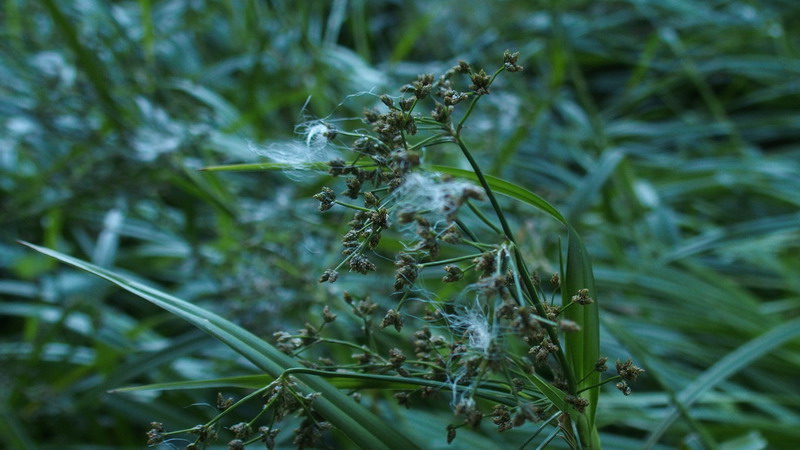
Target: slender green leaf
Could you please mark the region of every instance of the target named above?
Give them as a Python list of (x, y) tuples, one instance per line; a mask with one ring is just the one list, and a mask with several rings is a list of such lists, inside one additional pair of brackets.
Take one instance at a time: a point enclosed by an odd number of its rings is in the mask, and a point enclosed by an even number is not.
[(328, 164), (323, 162), (301, 163), (282, 163), (261, 162), (257, 163), (251, 163), (224, 165), (211, 166), (199, 169), (203, 171), (215, 172), (220, 171), (238, 171), (242, 172), (265, 171), (292, 170), (325, 170), (329, 168)]
[[(261, 162), (256, 163), (250, 163), (223, 165), (210, 166), (198, 169), (202, 171), (217, 172), (223, 171), (244, 172), (273, 171), (284, 170), (286, 171), (297, 170), (306, 170), (327, 171), (330, 167), (327, 162), (289, 163)], [(371, 165), (371, 161), (362, 161), (355, 164), (357, 166)]]
[[(741, 346), (721, 359), (698, 377), (688, 386), (677, 395), (682, 405), (690, 406), (705, 393), (729, 377), (767, 354), (774, 349), (793, 339), (800, 337), (800, 317), (796, 319), (780, 324), (769, 331)], [(665, 433), (678, 417), (680, 413), (673, 407), (650, 434), (645, 444), (648, 448), (656, 444), (661, 437)]]
[[(599, 383), (600, 373), (595, 371), (594, 367), (599, 357), (599, 317), (597, 301), (597, 293), (590, 258), (579, 236), (572, 227), (568, 226), (568, 242), (566, 267), (561, 286), (563, 306), (568, 305), (579, 290), (588, 289), (589, 295), (595, 302), (585, 305), (575, 304), (564, 311), (564, 318), (576, 322), (580, 327), (579, 331), (564, 333), (564, 341), (566, 354), (578, 382), (577, 390), (581, 390)], [(590, 401), (587, 411), (590, 425), (594, 424), (599, 394), (599, 386), (583, 391), (583, 395)]]
[[(192, 304), (112, 272), (53, 250), (27, 243), (22, 243), (35, 250), (105, 279), (134, 294), (188, 321), (227, 345), (273, 377), (279, 377), (288, 369), (300, 366), (297, 362), (251, 333), (217, 315)], [(324, 417), (341, 430), (357, 444), (363, 448), (415, 448), (419, 447), (410, 438), (389, 427), (386, 423), (323, 380), (315, 376), (297, 375), (297, 379), (314, 391), (321, 393), (321, 398), (315, 403), (315, 407)]]
[(588, 440), (587, 444), (593, 449), (598, 449), (602, 448), (600, 444), (600, 437), (595, 426), (589, 424), (589, 418), (586, 413), (580, 413), (565, 400), (566, 394), (560, 389), (558, 389), (549, 382), (537, 374), (533, 374), (529, 379), (531, 380), (547, 399), (551, 401), (556, 408), (568, 414), (581, 431), (581, 435)]
[[(651, 352), (635, 337), (628, 332), (625, 325), (607, 316), (603, 316), (601, 320), (605, 329), (619, 339), (638, 362), (647, 368), (649, 376), (658, 386), (664, 392), (663, 399), (659, 399), (662, 403), (672, 404), (684, 420), (704, 442), (713, 443), (713, 438), (708, 431), (692, 417), (686, 405), (681, 402), (662, 374), (660, 368), (666, 366), (663, 361)], [(634, 397), (624, 397), (628, 403), (642, 401), (653, 401), (650, 399), (642, 398), (642, 394), (638, 394)], [(609, 401), (615, 401), (611, 399), (604, 399), (604, 405), (608, 406)], [(747, 401), (755, 401), (750, 396)], [(713, 448), (714, 444), (707, 447)]]
[(565, 393), (561, 390), (555, 387), (548, 381), (537, 374), (534, 374), (529, 378), (534, 384), (545, 396), (551, 402), (561, 411), (567, 412), (571, 417), (576, 418), (578, 414), (576, 410), (566, 403), (565, 398)]
[[(515, 184), (497, 177), (489, 175), (485, 175), (486, 180), (494, 192), (501, 194), (528, 204), (548, 214), (560, 222), (566, 224), (566, 219), (548, 202), (536, 194)], [(438, 172), (478, 182), (477, 176), (471, 171), (447, 166), (431, 165), (430, 169)]]
[[(340, 389), (378, 389), (401, 390), (416, 389), (422, 386), (432, 387), (439, 390), (444, 389), (451, 389), (451, 384), (438, 381), (386, 375), (334, 372), (310, 369), (291, 369), (292, 374), (302, 373), (327, 378), (330, 384)], [(248, 388), (255, 389), (265, 386), (276, 378), (269, 375), (249, 375), (205, 380), (193, 380), (176, 382), (158, 383), (114, 389), (108, 392), (130, 392), (198, 389), (228, 387), (233, 388)], [(487, 387), (480, 387), (475, 392), (476, 396), (488, 400), (512, 406), (516, 405), (516, 399), (508, 393), (508, 387), (499, 387), (495, 389)], [(467, 386), (458, 386), (464, 390), (472, 390)]]
[(727, 228), (715, 228), (694, 238), (685, 240), (682, 244), (668, 253), (662, 256), (661, 263), (667, 263), (718, 248), (725, 245), (749, 241), (759, 237), (771, 234), (797, 232), (800, 228), (800, 214), (791, 214), (787, 215), (766, 217), (733, 225)]
[(125, 124), (123, 120), (123, 111), (112, 96), (109, 87), (109, 77), (105, 65), (95, 54), (95, 52), (85, 47), (81, 41), (77, 30), (73, 23), (64, 13), (60, 7), (65, 6), (53, 0), (42, 0), (55, 24), (59, 29), (68, 45), (75, 54), (79, 66), (93, 87), (101, 105), (105, 110), (108, 120), (112, 123), (121, 131), (125, 130)]
[(5, 404), (0, 404), (0, 441), (4, 441), (10, 448), (24, 450), (37, 448), (34, 442), (18, 419), (17, 414), (11, 412)]
[(229, 377), (204, 380), (193, 380), (174, 382), (159, 383), (137, 386), (124, 387), (107, 391), (113, 393), (129, 392), (152, 391), (184, 390), (191, 389), (222, 388), (240, 388), (257, 389), (263, 387), (273, 381), (275, 377), (268, 375), (247, 375), (243, 376)]
[[(495, 192), (526, 203), (548, 214), (560, 222), (566, 224), (566, 219), (548, 202), (536, 194), (515, 184), (497, 177), (486, 175), (487, 182)], [(301, 163), (293, 164), (281, 163), (262, 162), (258, 163), (252, 163), (225, 165), (211, 166), (199, 169), (205, 171), (258, 171), (291, 170), (299, 169), (304, 170), (327, 170), (328, 164), (323, 162)], [(478, 182), (477, 177), (472, 171), (445, 166), (433, 165), (428, 167), (438, 172)]]

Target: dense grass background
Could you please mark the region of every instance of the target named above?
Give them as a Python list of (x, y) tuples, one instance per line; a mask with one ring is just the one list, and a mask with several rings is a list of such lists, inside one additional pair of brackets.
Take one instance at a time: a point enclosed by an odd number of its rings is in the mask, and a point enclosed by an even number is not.
[[(515, 181), (549, 199), (576, 225), (594, 259), (603, 323), (602, 353), (621, 358), (631, 356), (648, 371), (626, 399), (611, 389), (601, 399), (598, 421), (607, 448), (639, 448), (648, 443), (667, 447), (792, 448), (800, 438), (800, 276), (800, 57), (800, 8), (795, 1), (552, 1), (452, 2), (335, 0), (331, 2), (103, 1), (4, 0), (0, 25), (0, 361), (0, 438), (8, 448), (142, 446), (149, 420), (159, 420), (177, 428), (205, 421), (212, 409), (190, 404), (215, 402), (216, 390), (180, 391), (151, 394), (106, 394), (118, 386), (255, 373), (251, 366), (189, 325), (94, 278), (59, 265), (14, 243), (18, 239), (42, 244), (147, 281), (232, 319), (262, 337), (319, 313), (332, 294), (317, 284), (320, 257), (337, 247), (335, 220), (318, 215), (310, 197), (322, 180), (304, 173), (301, 184), (282, 174), (214, 174), (195, 171), (206, 165), (260, 160), (250, 147), (291, 138), (295, 124), (310, 116), (357, 116), (366, 100), (354, 99), (336, 107), (347, 95), (366, 90), (393, 90), (421, 72), (441, 72), (461, 58), (493, 68), (506, 48), (520, 50), (527, 71), (501, 81), (470, 126), (473, 149), (490, 173)], [(535, 265), (546, 271), (558, 267), (551, 255), (559, 233), (557, 224), (520, 207), (514, 221)], [(412, 410), (406, 421), (418, 430), (428, 423), (428, 413)], [(431, 440), (444, 447), (444, 425), (430, 428)], [(358, 291), (361, 278), (351, 277), (342, 285)], [(472, 446), (492, 443), (474, 435)]]

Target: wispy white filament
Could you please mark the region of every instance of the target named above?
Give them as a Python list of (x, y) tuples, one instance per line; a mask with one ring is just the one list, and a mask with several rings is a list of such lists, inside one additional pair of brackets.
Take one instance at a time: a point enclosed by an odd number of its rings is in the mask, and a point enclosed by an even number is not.
[(489, 355), (488, 354), (495, 336), (493, 325), (489, 323), (489, 319), (477, 301), (472, 307), (463, 309), (455, 314), (450, 314), (442, 313), (456, 336), (464, 336), (467, 340), (466, 344), (469, 351), (485, 356)]
[(266, 158), (273, 162), (288, 165), (287, 170), (304, 170), (309, 163), (326, 162), (339, 157), (339, 152), (329, 141), (327, 134), (332, 130), (329, 126), (319, 121), (303, 123), (296, 128), (301, 135), (303, 140), (291, 140), (273, 143), (263, 147), (250, 143), (249, 148), (258, 155)]
[(468, 182), (459, 180), (443, 180), (437, 173), (423, 173), (415, 172), (407, 175), (405, 181), (394, 193), (397, 200), (397, 211), (425, 211), (436, 218), (443, 218), (455, 212), (459, 206), (459, 201), (467, 190), (482, 192), (481, 189)]

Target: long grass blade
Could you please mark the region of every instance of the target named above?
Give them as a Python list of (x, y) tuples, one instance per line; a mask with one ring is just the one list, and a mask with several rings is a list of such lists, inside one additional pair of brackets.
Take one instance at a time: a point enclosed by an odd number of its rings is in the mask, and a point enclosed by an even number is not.
[[(493, 191), (511, 198), (521, 201), (534, 207), (548, 214), (560, 222), (566, 224), (567, 222), (560, 212), (548, 202), (536, 194), (520, 186), (513, 183), (491, 175), (484, 175), (487, 181)], [(478, 181), (477, 176), (471, 171), (447, 166), (431, 165), (430, 169), (438, 172), (474, 181)]]
[[(335, 372), (311, 369), (298, 368), (290, 369), (288, 373), (312, 375), (328, 379), (329, 383), (339, 389), (371, 389), (402, 390), (417, 389), (422, 386), (432, 387), (438, 390), (451, 389), (452, 387), (449, 383), (419, 378), (414, 378), (375, 374)], [(250, 388), (260, 388), (272, 381), (276, 378), (269, 375), (248, 375), (246, 376), (231, 377), (203, 380), (192, 380), (176, 382), (158, 383), (114, 389), (108, 392), (124, 392), (155, 391), (214, 388), (225, 387)], [(476, 397), (511, 406), (516, 405), (516, 399), (509, 394), (506, 386), (478, 387), (475, 391)], [(461, 390), (471, 390), (471, 387), (461, 386)]]
[(11, 448), (24, 450), (37, 448), (34, 442), (18, 419), (16, 415), (9, 411), (6, 405), (0, 404), (0, 441), (4, 441), (8, 446), (7, 448)]
[[(798, 318), (781, 324), (760, 336), (746, 343), (724, 357), (698, 377), (678, 395), (679, 402), (688, 407), (708, 391), (729, 377), (765, 355), (774, 349), (793, 339), (800, 337), (800, 318)], [(673, 407), (651, 433), (645, 443), (645, 448), (653, 447), (679, 416), (679, 412)]]
[(99, 58), (81, 43), (76, 28), (60, 7), (64, 5), (52, 0), (43, 0), (44, 5), (50, 14), (55, 24), (60, 30), (71, 49), (75, 54), (79, 65), (95, 91), (100, 103), (105, 110), (108, 120), (112, 123), (121, 131), (125, 131), (125, 123), (123, 119), (123, 111), (113, 98), (109, 89), (108, 76), (105, 66)]
[(596, 386), (585, 391), (583, 395), (590, 401), (587, 410), (590, 425), (594, 424), (599, 394), (600, 373), (594, 370), (600, 351), (599, 319), (597, 293), (590, 258), (579, 236), (572, 227), (568, 226), (568, 243), (565, 273), (562, 282), (562, 301), (564, 306), (570, 303), (573, 296), (583, 289), (588, 289), (589, 295), (595, 302), (584, 305), (577, 304), (564, 311), (565, 318), (576, 322), (580, 327), (579, 331), (565, 333), (564, 340), (566, 355), (578, 379), (582, 380), (577, 387), (579, 391), (591, 386)]
[[(251, 333), (219, 316), (192, 304), (104, 269), (53, 250), (23, 242), (23, 244), (39, 252), (103, 278), (136, 295), (188, 321), (227, 345), (273, 377), (279, 377), (288, 369), (300, 366), (297, 362)], [(312, 390), (322, 394), (314, 407), (329, 421), (362, 448), (419, 448), (411, 439), (390, 427), (386, 423), (320, 378), (312, 376), (297, 375), (297, 379)]]
[(303, 163), (281, 163), (261, 162), (259, 163), (251, 163), (224, 165), (220, 165), (205, 167), (198, 170), (212, 172), (229, 171), (238, 172), (266, 171), (289, 170), (325, 170), (330, 167), (325, 163), (321, 162)]
[(159, 391), (182, 390), (214, 388), (239, 388), (258, 389), (268, 384), (276, 378), (269, 375), (246, 375), (244, 376), (229, 377), (203, 380), (191, 380), (175, 382), (156, 383), (152, 384), (137, 386), (132, 386), (114, 389), (107, 391), (111, 393), (137, 392), (148, 391)]

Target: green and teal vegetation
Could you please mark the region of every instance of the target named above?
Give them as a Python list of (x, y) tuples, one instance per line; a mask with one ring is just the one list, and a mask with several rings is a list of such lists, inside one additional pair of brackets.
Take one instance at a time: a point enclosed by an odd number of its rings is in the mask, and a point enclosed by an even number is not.
[(173, 0), (104, 1), (4, 0), (0, 5), (0, 318), (0, 446), (7, 448), (265, 448), (632, 448), (743, 449), (793, 448), (800, 439), (800, 34), (800, 6), (793, 1), (686, 0), (454, 2), (335, 0), (329, 2)]

